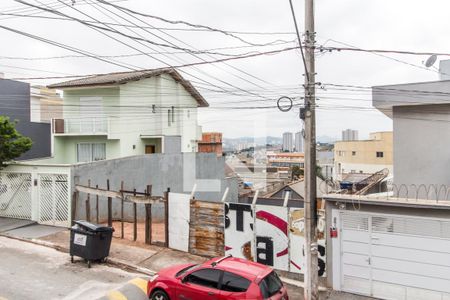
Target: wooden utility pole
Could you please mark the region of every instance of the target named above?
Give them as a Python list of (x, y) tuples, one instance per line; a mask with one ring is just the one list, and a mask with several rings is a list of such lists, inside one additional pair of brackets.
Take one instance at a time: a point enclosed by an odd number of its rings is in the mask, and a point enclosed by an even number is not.
[(305, 209), (305, 244), (306, 264), (304, 298), (308, 300), (314, 300), (319, 299), (318, 286), (318, 256), (317, 233), (317, 209), (316, 186), (316, 140), (315, 117), (315, 59), (314, 52), (315, 40), (314, 17), (314, 0), (305, 0), (305, 67), (306, 71), (305, 82), (305, 175), (305, 201), (304, 205)]

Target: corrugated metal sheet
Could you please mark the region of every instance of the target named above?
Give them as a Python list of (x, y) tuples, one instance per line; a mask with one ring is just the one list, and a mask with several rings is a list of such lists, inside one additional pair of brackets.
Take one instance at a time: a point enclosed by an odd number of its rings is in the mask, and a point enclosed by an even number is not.
[(189, 252), (196, 255), (212, 257), (224, 255), (224, 207), (223, 203), (218, 203), (195, 200), (191, 201), (190, 230)]

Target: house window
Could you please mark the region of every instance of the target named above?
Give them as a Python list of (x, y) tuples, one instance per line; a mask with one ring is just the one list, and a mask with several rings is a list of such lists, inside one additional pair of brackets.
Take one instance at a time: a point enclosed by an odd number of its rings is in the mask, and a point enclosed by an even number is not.
[(376, 152), (376, 157), (379, 158), (383, 158), (384, 157), (384, 153), (379, 151)]
[(175, 107), (173, 106), (172, 105), (171, 110), (172, 108), (171, 115), (172, 120), (171, 120), (173, 124), (175, 121)]
[(352, 151), (352, 156), (356, 156), (356, 151)]
[(152, 106), (152, 113), (156, 113), (156, 106), (154, 103)]
[(105, 160), (106, 158), (106, 144), (104, 143), (79, 143), (81, 144), (77, 144), (77, 162), (90, 162), (94, 161)]
[(190, 110), (187, 110), (187, 118), (190, 118)]

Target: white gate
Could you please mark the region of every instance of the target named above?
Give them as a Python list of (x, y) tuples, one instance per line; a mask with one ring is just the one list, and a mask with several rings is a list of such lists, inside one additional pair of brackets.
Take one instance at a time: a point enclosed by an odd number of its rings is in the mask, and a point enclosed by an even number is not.
[(36, 221), (41, 224), (60, 226), (70, 226), (70, 187), (68, 174), (42, 173), (35, 172), (12, 172), (4, 171), (0, 172), (0, 217), (6, 217), (31, 220)]
[(69, 211), (69, 195), (68, 176), (63, 174), (38, 174), (38, 194), (39, 198), (38, 205), (39, 205), (38, 222), (42, 224), (63, 226), (67, 226), (68, 224), (70, 212)]
[(31, 219), (32, 214), (31, 191), (31, 173), (18, 173), (0, 172), (0, 216), (21, 219)]
[(371, 214), (356, 212), (340, 212), (340, 221), (342, 230), (340, 234), (340, 289), (345, 291), (363, 294), (383, 299), (450, 299), (450, 220), (440, 219), (393, 215), (381, 214)]

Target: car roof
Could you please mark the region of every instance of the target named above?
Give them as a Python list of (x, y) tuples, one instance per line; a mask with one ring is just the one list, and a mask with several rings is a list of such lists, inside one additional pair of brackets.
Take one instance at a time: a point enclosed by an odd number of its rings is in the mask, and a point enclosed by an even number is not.
[(231, 257), (223, 258), (218, 257), (210, 260), (204, 263), (203, 266), (207, 266), (211, 267), (214, 262), (220, 261), (214, 267), (222, 270), (231, 272), (253, 281), (259, 278), (263, 277), (272, 272), (272, 268), (261, 264), (244, 259)]

